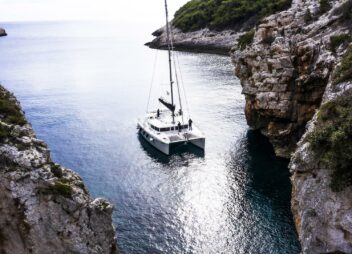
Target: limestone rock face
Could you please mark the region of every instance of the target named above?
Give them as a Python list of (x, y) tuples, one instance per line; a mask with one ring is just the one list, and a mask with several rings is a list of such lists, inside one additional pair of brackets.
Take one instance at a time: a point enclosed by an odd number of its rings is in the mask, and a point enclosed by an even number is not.
[[(330, 36), (350, 32), (348, 28), (340, 25), (337, 21), (338, 15), (334, 16), (334, 10), (340, 6), (343, 1), (330, 1), (334, 8), (323, 15), (319, 14), (319, 0), (293, 0), (292, 7), (289, 9), (265, 18), (260, 25), (256, 27), (253, 43), (241, 51), (237, 45), (233, 47), (231, 55), (235, 68), (236, 75), (240, 78), (246, 100), (246, 107), (245, 111), (248, 124), (254, 129), (258, 129), (271, 141), (278, 156), (290, 158), (291, 153), (296, 149), (296, 144), (304, 133), (307, 122), (313, 117), (315, 110), (319, 107), (332, 70), (337, 61), (338, 54), (333, 54), (330, 47)], [(309, 22), (305, 21), (305, 15), (309, 9), (316, 20)]]
[[(224, 54), (228, 55), (230, 50), (238, 38), (238, 33), (232, 30), (216, 31), (211, 31), (208, 29), (204, 29), (192, 32), (188, 32), (184, 33), (180, 29), (172, 27), (173, 41), (174, 49), (179, 50), (205, 52)], [(154, 32), (153, 34), (156, 38), (151, 42), (147, 43), (146, 45), (152, 48), (167, 49), (167, 40), (166, 27), (163, 27)]]
[[(9, 124), (3, 121), (4, 116), (0, 116), (0, 125), (10, 131), (10, 136), (1, 139), (0, 146), (0, 252), (21, 254), (30, 253), (40, 254), (45, 253), (61, 254), (66, 253), (79, 253), (110, 254), (117, 253), (116, 245), (115, 232), (112, 222), (112, 206), (106, 201), (100, 198), (92, 200), (81, 178), (75, 173), (52, 162), (47, 145), (42, 141), (37, 139), (31, 126), (28, 122), (22, 126)], [(0, 94), (7, 94), (12, 102), (17, 100), (0, 85)]]
[[(252, 128), (260, 130), (272, 143), (278, 156), (291, 158), (290, 166), (292, 187), (292, 210), (296, 227), (302, 247), (302, 253), (308, 254), (329, 253), (352, 253), (352, 186), (340, 192), (333, 192), (330, 185), (332, 169), (321, 164), (306, 138), (310, 133), (316, 129), (316, 122), (320, 106), (324, 103), (352, 90), (352, 82), (337, 84), (333, 81), (333, 72), (339, 64), (348, 46), (348, 42), (342, 44), (333, 52), (330, 37), (345, 34), (352, 34), (350, 21), (342, 22), (341, 13), (347, 1), (329, 1), (333, 9), (323, 14), (319, 13), (319, 0), (293, 0), (292, 7), (286, 11), (265, 18), (255, 31), (253, 42), (242, 51), (236, 44), (231, 51), (232, 60), (235, 66), (235, 73), (240, 78), (246, 100), (245, 112), (248, 123)], [(312, 14), (313, 19), (307, 20), (307, 10)]]
[[(292, 157), (289, 168), (292, 174), (291, 179), (293, 187), (292, 194), (292, 210), (303, 253), (352, 253), (352, 186), (340, 192), (333, 192), (330, 186), (332, 170), (325, 166), (318, 163), (316, 156), (311, 149), (310, 144), (305, 137), (315, 130), (316, 119), (319, 112), (317, 112), (307, 127), (307, 131), (298, 145), (298, 148)], [(339, 86), (338, 89), (331, 89), (331, 82), (324, 96), (323, 103), (342, 95), (352, 89), (352, 82), (348, 82)]]

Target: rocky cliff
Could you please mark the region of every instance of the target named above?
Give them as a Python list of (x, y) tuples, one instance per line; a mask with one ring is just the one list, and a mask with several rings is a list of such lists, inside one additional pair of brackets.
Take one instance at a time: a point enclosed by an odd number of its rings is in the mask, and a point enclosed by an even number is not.
[(352, 1), (294, 0), (290, 9), (265, 18), (252, 33), (244, 34), (243, 40), (233, 47), (231, 56), (235, 66), (236, 75), (240, 78), (246, 100), (245, 112), (248, 123), (252, 128), (260, 130), (272, 143), (278, 156), (291, 158), (290, 168), (292, 175), (292, 210), (303, 253), (352, 253), (352, 174), (351, 170), (352, 164), (351, 154), (352, 148), (352, 95), (352, 48), (351, 44)]
[(7, 36), (7, 34), (5, 30), (1, 28), (0, 29), (0, 37), (5, 36)]
[[(322, 126), (317, 123), (322, 113), (322, 108), (317, 112), (307, 126), (307, 130), (302, 139), (298, 144), (298, 147), (291, 160), (290, 167), (292, 175), (291, 179), (293, 188), (292, 193), (292, 210), (303, 253), (352, 253), (352, 204), (351, 169), (351, 160), (350, 156), (352, 148), (352, 121), (352, 108), (350, 104), (348, 111), (349, 117), (349, 123), (344, 118), (340, 119), (349, 125), (349, 134), (345, 134), (334, 146), (329, 148), (325, 151), (314, 150), (310, 136), (315, 133), (321, 131)], [(334, 104), (337, 99), (346, 98), (352, 104), (352, 81), (345, 82), (332, 89), (333, 85), (329, 83), (328, 88), (324, 96), (323, 102), (323, 106)], [(339, 169), (334, 166), (335, 160), (339, 160), (347, 164), (347, 172), (338, 175)], [(325, 153), (331, 154), (331, 149), (336, 149), (339, 158), (330, 155), (328, 163), (322, 159)], [(336, 134), (341, 131), (341, 125), (339, 124), (331, 137), (322, 137), (325, 139), (337, 139)], [(341, 151), (339, 141), (344, 143), (345, 152)]]
[[(246, 115), (248, 123), (252, 128), (260, 130), (264, 135), (268, 137), (273, 145), (278, 156), (290, 158), (291, 153), (296, 149), (296, 144), (304, 133), (306, 124), (312, 117), (319, 106), (333, 68), (337, 61), (337, 55), (332, 52), (330, 40), (331, 36), (350, 33), (349, 28), (338, 22), (338, 14), (334, 15), (334, 10), (324, 14), (320, 15), (318, 1), (304, 1), (296, 0), (290, 9), (264, 19), (255, 32), (252, 44), (241, 50), (237, 47), (233, 48), (232, 58), (236, 68), (236, 74), (241, 80), (243, 92), (246, 97)], [(305, 18), (308, 12), (317, 20), (309, 21)], [(333, 5), (339, 5), (336, 0)]]
[[(239, 35), (235, 31), (231, 30), (216, 31), (212, 31), (206, 28), (199, 30), (191, 32), (183, 32), (179, 29), (174, 27), (172, 28), (173, 34), (173, 42), (175, 50), (179, 50), (199, 52), (214, 53), (228, 55), (230, 50), (233, 46)], [(145, 44), (152, 48), (163, 49), (167, 49), (167, 38), (165, 26), (154, 32), (153, 36), (157, 37), (152, 41)]]
[(112, 206), (106, 201), (100, 198), (92, 200), (81, 178), (76, 173), (53, 162), (50, 157), (49, 149), (43, 141), (37, 139), (31, 126), (26, 120), (18, 102), (12, 94), (0, 86), (0, 230), (0, 252), (10, 254), (41, 253), (92, 253), (96, 254), (117, 253), (116, 246), (115, 231), (112, 225)]

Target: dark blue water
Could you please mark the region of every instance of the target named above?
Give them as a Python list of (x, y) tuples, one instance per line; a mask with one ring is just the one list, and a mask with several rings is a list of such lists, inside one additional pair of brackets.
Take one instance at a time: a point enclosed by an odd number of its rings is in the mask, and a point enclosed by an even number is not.
[(275, 159), (272, 149), (266, 140), (256, 133), (248, 130), (243, 112), (244, 102), (239, 81), (233, 76), (233, 67), (227, 57), (204, 54), (179, 53), (179, 58), (186, 87), (193, 120), (202, 128), (207, 137), (207, 147), (204, 155), (197, 150), (187, 150), (169, 157), (162, 156), (137, 137), (136, 120), (145, 113), (154, 59), (157, 59), (157, 74), (153, 95), (166, 89), (167, 78), (166, 54), (162, 51), (151, 50), (143, 46), (153, 28), (139, 26), (96, 23), (13, 23), (4, 25), (10, 36), (0, 39), (0, 81), (20, 99), (28, 117), (39, 137), (47, 142), (56, 161), (78, 172), (84, 179), (92, 195), (106, 197), (115, 205), (114, 220), (117, 231), (119, 250), (123, 253), (297, 253), (299, 249), (290, 211), (290, 186), (287, 162)]

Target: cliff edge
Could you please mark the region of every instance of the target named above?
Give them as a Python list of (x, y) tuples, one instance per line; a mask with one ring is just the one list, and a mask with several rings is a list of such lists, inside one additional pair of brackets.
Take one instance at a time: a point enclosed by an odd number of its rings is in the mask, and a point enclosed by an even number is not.
[(0, 86), (0, 212), (0, 252), (21, 254), (30, 253), (79, 253), (110, 254), (117, 253), (116, 245), (115, 232), (112, 222), (112, 206), (106, 201), (100, 198), (92, 200), (81, 178), (76, 173), (53, 162), (50, 157), (49, 149), (43, 141), (37, 139), (31, 126), (26, 120), (18, 102), (4, 87)]
[[(342, 14), (341, 1), (331, 1), (331, 9), (325, 13), (321, 13), (318, 0), (303, 1), (295, 0), (289, 10), (265, 18), (253, 33), (253, 37), (244, 44), (235, 46), (232, 50), (232, 60), (235, 66), (236, 75), (240, 78), (246, 100), (246, 106), (245, 111), (248, 124), (254, 129), (260, 130), (272, 143), (278, 156), (289, 158), (296, 148), (297, 143), (304, 133), (307, 122), (312, 119), (313, 115), (320, 105), (330, 77), (335, 66), (341, 58), (341, 54), (348, 44), (348, 36), (351, 32), (350, 20), (344, 21), (340, 18)], [(332, 45), (332, 41), (336, 38), (340, 40), (339, 45)]]
[(292, 210), (303, 253), (352, 253), (352, 90), (352, 1), (303, 0), (294, 0), (290, 9), (265, 18), (256, 28), (242, 35), (232, 50), (231, 55), (235, 68), (236, 75), (240, 78), (246, 100), (245, 112), (248, 124), (254, 129), (260, 130), (273, 144), (276, 154), (281, 157), (291, 158), (290, 166), (292, 187)]

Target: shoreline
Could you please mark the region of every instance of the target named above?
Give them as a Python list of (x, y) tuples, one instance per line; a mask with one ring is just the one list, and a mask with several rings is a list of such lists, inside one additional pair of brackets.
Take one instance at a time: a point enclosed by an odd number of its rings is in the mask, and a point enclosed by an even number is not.
[[(187, 45), (189, 46), (183, 45), (177, 45), (179, 46), (174, 46), (173, 50), (175, 51), (193, 53), (199, 53), (214, 54), (219, 55), (226, 56), (230, 57), (230, 49), (219, 48), (215, 47), (204, 46), (200, 46), (192, 45), (194, 46)], [(163, 50), (167, 50), (168, 48), (169, 47), (163, 46), (159, 46), (151, 44), (151, 42), (146, 42), (148, 43), (143, 44), (151, 49)]]
[[(241, 33), (235, 32), (234, 30), (214, 31), (208, 29), (204, 29), (191, 32), (184, 33), (179, 29), (173, 27), (173, 46), (175, 51), (180, 51), (198, 53), (205, 53), (221, 55), (226, 56), (230, 56), (231, 48), (235, 45), (238, 38)], [(165, 32), (165, 27), (162, 27), (151, 34), (156, 38), (151, 41), (144, 44), (150, 48), (155, 49), (165, 50), (168, 48), (166, 30)]]

